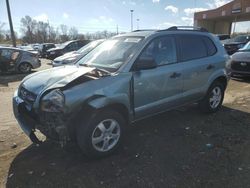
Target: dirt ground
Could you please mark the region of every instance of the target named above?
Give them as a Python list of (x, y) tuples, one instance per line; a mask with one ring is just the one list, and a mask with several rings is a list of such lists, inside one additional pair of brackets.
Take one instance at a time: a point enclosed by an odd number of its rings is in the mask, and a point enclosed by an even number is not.
[[(11, 102), (13, 94), (24, 75), (8, 75), (0, 76), (0, 187), (16, 188), (51, 187), (81, 187), (85, 188), (110, 187), (120, 188), (135, 187), (149, 188), (168, 187), (194, 187), (243, 188), (250, 187), (250, 79), (235, 79), (230, 81), (226, 94), (223, 107), (218, 113), (209, 115), (200, 113), (195, 105), (184, 107), (155, 116), (139, 122), (129, 129), (121, 149), (111, 156), (100, 160), (88, 160), (82, 155), (77, 146), (72, 144), (63, 149), (56, 144), (47, 141), (39, 146), (33, 145), (19, 127), (13, 115)], [(47, 60), (42, 60), (42, 69), (50, 67)]]

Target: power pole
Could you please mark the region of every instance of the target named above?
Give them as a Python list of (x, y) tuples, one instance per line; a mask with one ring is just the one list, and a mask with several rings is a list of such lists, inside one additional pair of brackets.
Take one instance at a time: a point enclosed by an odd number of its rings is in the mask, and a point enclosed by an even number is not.
[(9, 23), (11, 34), (12, 41), (13, 47), (16, 47), (16, 41), (15, 34), (13, 28), (12, 20), (11, 15), (9, 3), (9, 0), (6, 0), (6, 3), (8, 15)]
[(133, 14), (134, 10), (130, 10), (131, 14), (131, 33), (133, 30)]
[(118, 36), (119, 32), (118, 23), (116, 27), (117, 33)]

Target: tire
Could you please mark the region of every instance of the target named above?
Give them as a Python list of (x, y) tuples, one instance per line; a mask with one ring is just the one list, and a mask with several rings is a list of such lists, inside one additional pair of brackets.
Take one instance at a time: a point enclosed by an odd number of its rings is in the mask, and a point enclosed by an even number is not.
[(207, 92), (205, 97), (199, 102), (199, 106), (201, 111), (207, 113), (214, 113), (218, 111), (220, 109), (224, 98), (225, 86), (224, 84), (218, 81), (215, 81), (209, 88)]
[(78, 144), (80, 148), (87, 157), (92, 158), (101, 158), (109, 155), (115, 151), (119, 146), (121, 142), (123, 134), (123, 130), (125, 125), (125, 121), (122, 115), (115, 111), (108, 109), (104, 109), (94, 114), (89, 118), (83, 118), (81, 122), (78, 126), (76, 135)]
[(21, 63), (18, 68), (19, 72), (26, 74), (26, 73), (30, 73), (32, 68), (32, 66), (28, 63)]

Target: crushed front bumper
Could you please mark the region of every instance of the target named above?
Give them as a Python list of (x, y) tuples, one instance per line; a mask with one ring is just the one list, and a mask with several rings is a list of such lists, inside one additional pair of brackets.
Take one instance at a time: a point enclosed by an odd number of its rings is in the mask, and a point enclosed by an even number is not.
[(17, 95), (17, 91), (16, 91), (13, 98), (12, 103), (13, 101), (13, 109), (14, 115), (20, 126), (26, 135), (30, 138), (32, 142), (36, 143), (40, 143), (40, 142), (34, 133), (35, 131), (35, 129), (36, 121), (28, 115), (27, 110), (25, 106), (25, 104), (23, 100)]
[(62, 146), (63, 145), (70, 140), (70, 130), (68, 128), (66, 119), (63, 118), (63, 114), (44, 113), (44, 112), (39, 113), (39, 117), (32, 112), (32, 109), (27, 108), (24, 100), (23, 100), (17, 95), (17, 91), (16, 91), (13, 98), (13, 109), (14, 115), (20, 126), (26, 135), (30, 138), (32, 142), (37, 143), (41, 143), (35, 134), (36, 128), (48, 138), (55, 141), (60, 142)]
[(239, 71), (231, 69), (227, 72), (230, 72), (228, 73), (230, 77), (237, 76), (250, 76), (250, 71)]

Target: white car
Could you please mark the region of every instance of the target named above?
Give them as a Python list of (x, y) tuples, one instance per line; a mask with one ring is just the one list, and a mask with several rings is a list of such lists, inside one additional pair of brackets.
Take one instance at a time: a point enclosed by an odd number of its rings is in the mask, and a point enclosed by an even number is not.
[(228, 67), (231, 76), (237, 76), (235, 75), (246, 76), (250, 76), (250, 42), (248, 42), (243, 48), (239, 49), (236, 53), (231, 56), (231, 59), (229, 63), (227, 69)]

